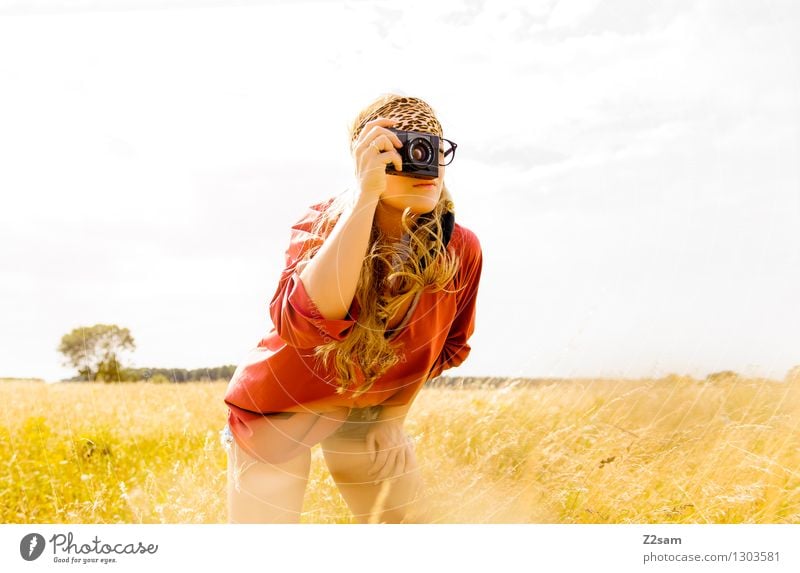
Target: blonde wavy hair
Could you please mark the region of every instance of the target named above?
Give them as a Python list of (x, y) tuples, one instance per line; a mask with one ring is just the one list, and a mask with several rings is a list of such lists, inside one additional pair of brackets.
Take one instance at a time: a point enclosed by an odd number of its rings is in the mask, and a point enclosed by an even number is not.
[[(414, 215), (408, 207), (402, 214), (403, 241), (394, 243), (373, 223), (368, 250), (361, 267), (355, 295), (360, 311), (352, 329), (343, 340), (329, 342), (316, 347), (314, 353), (318, 360), (326, 362), (332, 359), (336, 374), (337, 393), (341, 394), (353, 387), (355, 397), (368, 391), (378, 377), (400, 361), (397, 345), (387, 338), (387, 321), (408, 301), (428, 287), (433, 292), (445, 290), (458, 268), (458, 258), (452, 250), (445, 247), (442, 217), (447, 213), (454, 213), (454, 205), (451, 196), (443, 182), (441, 197), (432, 212)], [(315, 245), (303, 254), (300, 260), (306, 261), (312, 258), (334, 226), (339, 217), (356, 202), (357, 185), (334, 198), (311, 228), (311, 235), (320, 240), (314, 241)], [(351, 147), (367, 121), (375, 118), (379, 111), (381, 116), (392, 117), (391, 111), (387, 112), (387, 104), (398, 101), (404, 101), (406, 117), (408, 99), (414, 100), (413, 105), (426, 107), (422, 113), (432, 115), (432, 108), (420, 100), (394, 94), (384, 94), (365, 107), (349, 126)], [(363, 374), (363, 383), (359, 385), (358, 370)], [(406, 118), (404, 129), (413, 129)], [(422, 131), (417, 123), (417, 130)]]

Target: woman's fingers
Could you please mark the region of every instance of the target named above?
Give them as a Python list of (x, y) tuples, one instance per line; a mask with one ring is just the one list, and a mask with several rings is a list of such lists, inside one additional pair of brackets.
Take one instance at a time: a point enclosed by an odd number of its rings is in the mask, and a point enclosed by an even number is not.
[(371, 463), (366, 472), (374, 485), (388, 478), (398, 477), (404, 475), (410, 465), (414, 464), (413, 440), (402, 430), (402, 423), (391, 421), (380, 421), (366, 433), (366, 447)]
[(377, 124), (367, 130), (366, 126), (359, 138), (360, 141), (368, 145), (374, 140), (380, 136), (384, 136), (391, 145), (390, 149), (394, 147), (402, 147), (402, 142), (397, 134), (389, 129), (387, 128), (396, 123), (395, 121), (384, 117), (384, 121), (383, 125)]
[(408, 439), (404, 438), (400, 444), (392, 448), (391, 452), (388, 456), (385, 464), (378, 475), (374, 479), (374, 484), (391, 477), (399, 477), (405, 474), (407, 467), (410, 462), (410, 458), (413, 454), (411, 451), (411, 443)]
[(391, 150), (391, 143), (385, 135), (380, 134), (370, 142), (369, 146), (375, 148), (379, 153), (384, 151)]
[[(362, 133), (357, 141), (355, 148), (356, 155), (362, 155), (374, 145), (381, 151), (392, 150), (403, 145), (397, 135), (385, 127), (376, 126), (368, 131)], [(388, 126), (392, 124), (393, 120), (389, 120)]]
[(393, 163), (396, 170), (402, 172), (402, 158), (395, 147), (401, 147), (402, 143), (397, 135), (387, 128), (397, 122), (388, 118), (378, 118), (365, 124), (361, 131), (354, 147), (356, 170), (362, 192), (380, 198), (386, 188), (386, 165)]
[(406, 446), (404, 445), (399, 451), (397, 458), (397, 461), (394, 473), (393, 474), (394, 477), (399, 477), (405, 475), (406, 469)]
[(389, 477), (395, 469), (395, 465), (398, 452), (398, 448), (393, 448), (391, 452), (388, 454), (386, 462), (382, 469), (374, 479), (374, 482), (377, 483)]
[(369, 456), (370, 462), (375, 462), (376, 456), (376, 442), (375, 435), (371, 432), (366, 435), (366, 445)]
[(368, 475), (374, 475), (385, 467), (387, 460), (389, 456), (389, 452), (385, 448), (379, 447), (377, 451), (376, 457), (375, 461), (368, 471)]
[[(383, 169), (385, 174), (385, 166), (389, 163), (393, 163), (396, 170), (402, 171), (402, 156), (396, 151), (392, 140), (384, 133), (378, 133), (374, 138), (365, 140), (366, 147), (361, 151), (362, 174), (366, 172), (370, 169), (373, 157), (379, 158), (375, 168)], [(386, 132), (389, 134), (401, 145), (398, 138), (392, 132)]]
[(395, 170), (399, 172), (402, 171), (402, 158), (399, 153), (395, 152), (384, 152), (379, 155), (381, 162), (385, 165), (389, 163), (393, 163)]
[(360, 143), (357, 152), (360, 167), (362, 172), (369, 169), (370, 165), (374, 163), (374, 158), (377, 157), (377, 163), (380, 167), (385, 169), (385, 165), (392, 162), (398, 171), (402, 170), (402, 157), (398, 151), (396, 151), (396, 147), (402, 147), (402, 143), (394, 133), (382, 128), (381, 131), (371, 133)]

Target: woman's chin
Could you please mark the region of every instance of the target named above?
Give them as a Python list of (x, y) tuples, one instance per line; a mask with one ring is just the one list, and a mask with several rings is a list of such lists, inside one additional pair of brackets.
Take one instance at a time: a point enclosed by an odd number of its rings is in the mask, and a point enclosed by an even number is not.
[(381, 201), (385, 206), (398, 211), (402, 211), (408, 208), (412, 213), (417, 214), (429, 213), (435, 208), (440, 197), (440, 191), (415, 190), (410, 192), (394, 193), (383, 197)]
[(421, 193), (418, 195), (409, 195), (404, 198), (405, 207), (409, 208), (414, 214), (422, 214), (431, 212), (436, 206), (438, 202), (438, 196), (434, 198), (431, 194)]

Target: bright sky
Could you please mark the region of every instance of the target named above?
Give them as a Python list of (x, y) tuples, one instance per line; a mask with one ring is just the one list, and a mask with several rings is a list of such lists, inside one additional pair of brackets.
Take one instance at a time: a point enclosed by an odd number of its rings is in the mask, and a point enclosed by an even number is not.
[(282, 265), (289, 227), (309, 205), (345, 189), (353, 169), (347, 149), (347, 122), (380, 92), (397, 90), (426, 99), (438, 113), (447, 137), (460, 144), (447, 176), (460, 223), (479, 234), (485, 259), (472, 356), (453, 375), (658, 377), (671, 372), (699, 377), (722, 369), (778, 378), (800, 361), (800, 34), (800, 4), (787, 1), (608, 2), (507, 1), (283, 2), (41, 0), (0, 7), (0, 376), (69, 377), (56, 348), (62, 335), (79, 326), (110, 322), (129, 328), (137, 344), (132, 365), (194, 368), (236, 363), (271, 327), (267, 309)]

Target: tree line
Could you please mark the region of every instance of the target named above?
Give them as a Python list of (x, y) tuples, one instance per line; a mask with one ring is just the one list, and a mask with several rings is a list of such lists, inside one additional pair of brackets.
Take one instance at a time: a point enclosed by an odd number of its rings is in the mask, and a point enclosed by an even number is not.
[(191, 381), (208, 381), (229, 380), (236, 369), (236, 365), (226, 365), (215, 367), (194, 369), (172, 368), (153, 368), (149, 367), (135, 368), (124, 368), (119, 371), (119, 377), (113, 376), (106, 378), (106, 374), (115, 374), (111, 372), (104, 373), (100, 378), (88, 378), (84, 373), (64, 380), (65, 381), (99, 381), (106, 382), (145, 381), (169, 383), (179, 383)]
[(77, 369), (77, 375), (64, 381), (114, 382), (137, 381), (144, 380), (153, 382), (176, 383), (191, 381), (230, 379), (236, 368), (235, 364), (206, 368), (191, 369), (175, 368), (135, 368), (124, 364), (121, 360), (121, 355), (136, 348), (134, 340), (129, 330), (113, 324), (96, 324), (76, 328), (62, 337), (58, 349), (66, 358), (64, 365), (71, 365)]

